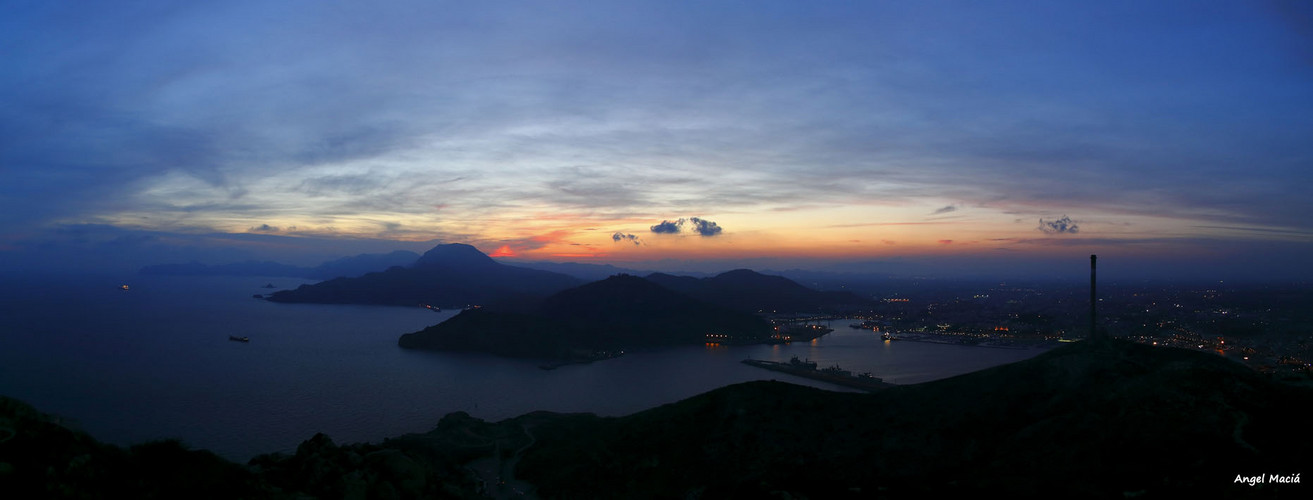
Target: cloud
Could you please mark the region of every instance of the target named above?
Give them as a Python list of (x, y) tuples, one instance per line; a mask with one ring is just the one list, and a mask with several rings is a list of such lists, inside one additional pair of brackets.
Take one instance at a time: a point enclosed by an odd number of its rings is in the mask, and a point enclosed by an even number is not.
[(642, 244), (638, 241), (638, 235), (624, 233), (620, 232), (615, 232), (612, 236), (613, 241), (618, 243), (625, 241), (629, 241), (636, 245)]
[(1045, 221), (1042, 217), (1039, 222), (1038, 230), (1047, 234), (1075, 234), (1079, 232), (1079, 226), (1071, 219), (1065, 215), (1057, 220)]
[(933, 211), (931, 215), (939, 215), (956, 211), (958, 208), (952, 204), (947, 206), (943, 207)]
[(688, 219), (694, 224), (696, 232), (705, 237), (714, 236), (720, 234), (723, 230), (717, 223), (696, 217)]
[(659, 224), (651, 226), (650, 229), (653, 233), (664, 234), (673, 234), (682, 232), (683, 226), (687, 223), (691, 223), (695, 232), (702, 236), (706, 237), (715, 236), (723, 232), (723, 228), (715, 222), (697, 217), (681, 218), (674, 221), (664, 220)]
[(258, 232), (275, 233), (280, 231), (280, 228), (266, 224), (249, 228), (249, 232)]
[(954, 240), (948, 239), (941, 239), (943, 240), (938, 240), (938, 243), (942, 245), (948, 245), (952, 244)]
[(672, 234), (681, 232), (682, 227), (686, 220), (682, 218), (675, 221), (664, 220), (660, 223), (649, 228), (653, 233), (664, 234)]

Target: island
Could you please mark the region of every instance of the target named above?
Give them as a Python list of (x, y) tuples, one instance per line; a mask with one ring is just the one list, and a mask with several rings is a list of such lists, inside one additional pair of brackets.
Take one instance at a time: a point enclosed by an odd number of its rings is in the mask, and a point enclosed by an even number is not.
[(420, 331), (402, 335), (397, 343), (404, 348), (419, 349), (479, 351), (513, 357), (546, 359), (554, 362), (582, 362), (608, 358), (635, 347), (705, 343), (711, 335), (722, 343), (755, 343), (776, 341), (776, 329), (766, 320), (756, 315), (703, 302), (668, 289), (644, 278), (626, 274), (619, 274), (606, 279), (566, 290), (548, 297), (527, 310), (485, 307), (467, 308), (448, 320)]

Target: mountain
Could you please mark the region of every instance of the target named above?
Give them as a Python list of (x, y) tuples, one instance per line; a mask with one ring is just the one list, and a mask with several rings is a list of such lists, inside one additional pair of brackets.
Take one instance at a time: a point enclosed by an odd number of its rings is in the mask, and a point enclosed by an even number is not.
[(528, 313), (474, 309), (466, 310), (451, 319), (418, 332), (403, 335), (397, 343), (405, 348), (451, 350), (473, 350), (518, 357), (573, 358), (593, 356), (599, 351), (609, 351), (639, 346), (703, 343), (708, 332), (729, 335), (732, 342), (758, 342), (767, 340), (772, 332), (770, 324), (754, 315), (706, 303), (668, 289), (643, 278), (629, 275), (617, 275), (606, 279), (566, 290), (548, 297)]
[(414, 252), (404, 251), (396, 251), (386, 254), (362, 254), (326, 262), (315, 267), (303, 267), (267, 261), (252, 261), (215, 265), (208, 265), (197, 262), (182, 264), (160, 264), (143, 267), (139, 272), (146, 275), (215, 276), (273, 276), (321, 279), (358, 276), (369, 272), (382, 270), (394, 266), (411, 264), (420, 256)]
[(545, 299), (540, 309), (540, 315), (583, 329), (592, 328), (606, 335), (607, 341), (622, 345), (688, 344), (705, 342), (705, 333), (720, 333), (744, 341), (765, 340), (771, 332), (770, 324), (756, 316), (700, 301), (662, 286), (652, 281), (632, 275), (617, 275), (607, 279), (564, 291)]
[(658, 273), (650, 274), (647, 279), (666, 287), (704, 301), (739, 310), (753, 312), (813, 312), (857, 309), (871, 305), (870, 301), (850, 292), (824, 292), (813, 290), (784, 277), (767, 275), (746, 269), (738, 269), (707, 278), (695, 278)]
[(430, 304), (445, 307), (462, 307), (466, 305), (519, 300), (529, 297), (540, 297), (580, 284), (579, 280), (562, 274), (522, 268), (500, 264), (470, 245), (460, 244), (441, 244), (428, 251), (408, 267), (395, 266), (382, 271), (351, 278), (338, 278), (314, 284), (303, 285), (294, 290), (278, 291), (268, 297), (276, 302), (338, 303), (405, 305)]

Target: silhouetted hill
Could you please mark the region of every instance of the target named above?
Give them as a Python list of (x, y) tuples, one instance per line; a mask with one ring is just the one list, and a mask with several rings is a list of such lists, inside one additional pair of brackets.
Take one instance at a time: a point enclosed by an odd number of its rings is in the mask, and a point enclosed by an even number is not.
[(460, 307), (470, 304), (482, 304), (505, 300), (514, 300), (522, 296), (544, 296), (579, 284), (579, 280), (560, 274), (499, 264), (472, 246), (461, 244), (442, 244), (428, 251), (409, 267), (395, 267), (353, 278), (339, 278), (274, 293), (268, 299), (277, 302), (342, 303), (403, 305), (430, 304), (446, 307)]
[(471, 245), (454, 243), (438, 245), (423, 254), (411, 267), (419, 269), (433, 268), (450, 269), (457, 269), (461, 268), (479, 270), (488, 270), (505, 267)]
[(251, 471), (205, 450), (189, 450), (176, 441), (159, 441), (135, 445), (128, 449), (101, 443), (85, 433), (64, 427), (57, 418), (40, 412), (23, 402), (0, 395), (0, 495), (8, 498), (269, 498), (274, 493)]
[(754, 312), (760, 311), (801, 312), (830, 311), (858, 308), (870, 305), (870, 301), (849, 292), (823, 292), (814, 290), (783, 277), (766, 275), (747, 269), (729, 271), (709, 278), (696, 278), (658, 273), (650, 274), (647, 279), (666, 287), (704, 301), (740, 310)]
[(619, 275), (560, 292), (543, 300), (532, 312), (525, 314), (481, 309), (467, 310), (444, 322), (401, 337), (398, 344), (404, 348), (474, 350), (510, 356), (556, 358), (588, 357), (590, 352), (640, 346), (703, 343), (708, 332), (728, 335), (737, 342), (766, 341), (772, 331), (770, 324), (753, 315), (705, 303), (670, 290), (642, 278), (628, 275)]
[(645, 275), (652, 271), (641, 271), (604, 264), (595, 264), (568, 262), (508, 261), (509, 264), (528, 268), (555, 272), (572, 276), (588, 282), (600, 280), (618, 274)]
[(371, 272), (380, 271), (396, 266), (406, 266), (415, 262), (421, 256), (411, 251), (399, 250), (384, 254), (362, 254), (326, 262), (310, 269), (306, 276), (313, 279), (330, 279), (340, 277), (355, 277)]
[(517, 476), (538, 485), (541, 496), (578, 498), (779, 497), (838, 498), (960, 498), (987, 493), (1009, 496), (1063, 498), (1300, 497), (1308, 493), (1297, 484), (1267, 484), (1254, 487), (1234, 483), (1237, 475), (1297, 474), (1313, 465), (1313, 436), (1305, 432), (1304, 413), (1313, 406), (1313, 391), (1277, 384), (1241, 365), (1211, 354), (1114, 341), (1063, 346), (1029, 360), (931, 383), (894, 388), (873, 394), (834, 393), (776, 382), (753, 382), (723, 388), (683, 401), (625, 417), (563, 416), (532, 429), (538, 443), (524, 454)]
[(707, 333), (720, 333), (743, 341), (766, 340), (771, 332), (770, 324), (755, 316), (704, 302), (671, 290), (649, 280), (631, 275), (618, 275), (564, 291), (545, 299), (538, 313), (579, 329), (595, 328), (622, 345), (646, 345), (703, 343)]

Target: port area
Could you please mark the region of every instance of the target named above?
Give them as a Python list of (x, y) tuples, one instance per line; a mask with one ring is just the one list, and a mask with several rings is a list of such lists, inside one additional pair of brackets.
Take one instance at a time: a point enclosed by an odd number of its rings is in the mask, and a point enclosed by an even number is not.
[(750, 359), (744, 359), (742, 363), (757, 367), (789, 374), (842, 386), (873, 392), (895, 386), (884, 381), (867, 373), (854, 375), (850, 371), (841, 369), (836, 365), (831, 367), (818, 369), (815, 362), (799, 360), (795, 357), (787, 363)]

